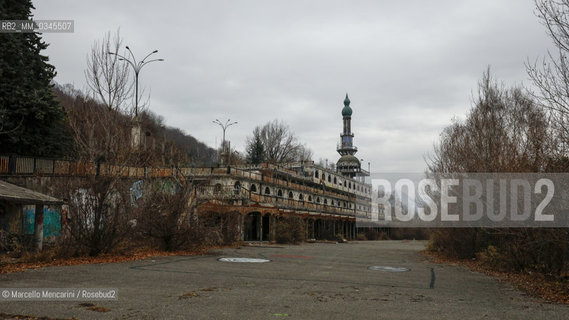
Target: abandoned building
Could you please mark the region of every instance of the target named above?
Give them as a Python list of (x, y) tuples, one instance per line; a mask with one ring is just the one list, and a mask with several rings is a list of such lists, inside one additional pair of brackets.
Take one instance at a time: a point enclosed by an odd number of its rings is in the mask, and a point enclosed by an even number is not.
[(41, 249), (44, 237), (57, 236), (60, 228), (60, 213), (54, 208), (59, 208), (63, 201), (47, 195), (25, 188), (20, 187), (0, 180), (0, 229), (10, 233), (19, 234), (23, 239), (29, 242), (33, 239), (36, 248)]
[(372, 211), (372, 186), (365, 183), (363, 178), (370, 173), (362, 169), (360, 161), (355, 156), (357, 149), (353, 144), (354, 135), (351, 131), (351, 121), (352, 111), (347, 93), (342, 111), (343, 123), (343, 130), (337, 150), (341, 156), (337, 163), (335, 170), (316, 165), (312, 161), (276, 165), (264, 164), (259, 166), (233, 167), (206, 172), (201, 169), (184, 172), (184, 176), (198, 177), (201, 173), (208, 177), (208, 184), (199, 188), (198, 196), (212, 199), (201, 208), (211, 211), (216, 210), (221, 213), (225, 211), (237, 210), (242, 216), (242, 235), (244, 240), (275, 240), (274, 220), (284, 216), (298, 215), (306, 221), (306, 237), (317, 239), (334, 237), (339, 234), (351, 240), (356, 237), (356, 219), (370, 219)]
[[(276, 221), (290, 217), (300, 217), (305, 223), (305, 239), (336, 238), (339, 234), (348, 239), (356, 238), (356, 219), (370, 217), (372, 213), (372, 185), (365, 183), (364, 177), (370, 174), (361, 168), (360, 162), (355, 156), (357, 149), (353, 144), (354, 135), (351, 130), (351, 121), (352, 111), (347, 94), (341, 112), (343, 120), (343, 129), (337, 151), (341, 156), (334, 170), (316, 164), (312, 161), (279, 164), (241, 165), (230, 165), (202, 168), (159, 168), (114, 166), (106, 164), (12, 156), (0, 156), (0, 178), (32, 189), (37, 178), (48, 179), (57, 179), (61, 177), (78, 177), (119, 174), (132, 185), (130, 190), (133, 201), (145, 195), (141, 181), (157, 179), (170, 179), (179, 184), (190, 184), (194, 189), (194, 195), (200, 204), (195, 208), (196, 212), (224, 214), (239, 213), (239, 227), (241, 239), (247, 241), (273, 241), (277, 238)], [(0, 212), (0, 221), (3, 221), (2, 228), (14, 228), (4, 212)], [(61, 203), (55, 199), (53, 203)]]

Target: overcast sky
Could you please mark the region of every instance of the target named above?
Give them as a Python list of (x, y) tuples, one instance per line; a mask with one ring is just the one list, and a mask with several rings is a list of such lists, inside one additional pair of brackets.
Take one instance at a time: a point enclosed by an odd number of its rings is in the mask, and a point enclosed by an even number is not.
[(56, 81), (62, 84), (70, 83), (81, 90), (86, 88), (84, 73), (87, 55), (94, 41), (119, 28), (126, 43), (139, 58), (156, 49), (165, 61), (146, 65), (140, 75), (141, 85), (151, 92), (150, 109), (164, 118), (167, 125), (180, 128), (212, 147), (221, 141), (221, 130), (212, 120), (230, 118), (240, 123), (227, 129), (227, 137), (238, 150), (244, 150), (245, 141), (254, 127), (275, 119), (285, 121), (301, 140), (314, 151), (314, 160), (325, 159), (335, 163), (339, 157), (336, 147), (342, 127), (341, 111), (345, 94), (349, 93), (353, 108), (352, 125), (359, 158), (370, 161), (372, 172), (422, 172), (425, 167), (424, 157), (432, 151), (441, 131), (454, 118), (462, 119), (471, 106), (472, 98), (483, 71), (490, 65), (495, 78), (507, 85), (529, 84), (524, 62), (542, 57), (551, 46), (544, 29), (535, 16), (533, 0), (472, 0), (350, 1), (316, 0), (136, 1), (91, 1), (35, 0), (35, 19), (70, 19), (75, 21), (74, 33), (44, 33), (43, 37), (50, 45), (46, 52), (58, 73)]

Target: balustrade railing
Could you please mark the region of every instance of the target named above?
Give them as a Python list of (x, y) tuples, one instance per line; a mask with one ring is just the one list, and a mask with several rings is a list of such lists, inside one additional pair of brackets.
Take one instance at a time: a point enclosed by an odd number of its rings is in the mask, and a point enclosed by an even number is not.
[[(276, 165), (266, 164), (259, 166), (235, 167), (175, 168), (132, 167), (82, 161), (61, 160), (16, 156), (1, 155), (0, 160), (0, 175), (66, 175), (77, 176), (100, 175), (104, 176), (115, 175), (127, 178), (142, 178), (173, 177), (183, 181), (186, 177), (213, 176), (228, 176), (246, 179), (308, 194), (333, 197), (344, 201), (354, 200), (348, 196), (328, 191), (323, 188), (303, 185), (289, 180), (278, 179), (256, 172), (251, 169), (271, 169), (284, 170), (284, 168)], [(355, 215), (354, 209), (340, 207), (318, 203), (281, 197), (274, 195), (264, 195), (250, 192), (242, 187), (224, 186), (219, 187), (209, 185), (200, 187), (198, 195), (205, 198), (228, 199), (249, 199), (255, 202), (274, 204), (284, 208), (312, 210), (316, 211), (346, 215)], [(288, 170), (292, 174), (297, 172)]]

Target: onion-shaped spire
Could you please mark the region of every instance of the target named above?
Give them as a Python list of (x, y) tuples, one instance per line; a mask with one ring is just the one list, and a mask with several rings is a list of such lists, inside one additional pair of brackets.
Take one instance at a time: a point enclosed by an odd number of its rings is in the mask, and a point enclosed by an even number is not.
[(346, 97), (344, 101), (344, 107), (342, 110), (342, 116), (347, 117), (351, 117), (352, 113), (352, 109), (350, 107), (350, 102), (351, 102), (349, 98), (347, 93), (346, 92)]

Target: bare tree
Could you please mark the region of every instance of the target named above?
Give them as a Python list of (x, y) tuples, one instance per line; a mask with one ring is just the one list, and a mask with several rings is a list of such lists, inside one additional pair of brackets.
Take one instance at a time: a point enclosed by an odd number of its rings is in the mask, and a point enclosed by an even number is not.
[(312, 153), (309, 149), (299, 142), (295, 135), (285, 123), (275, 120), (265, 124), (264, 126), (255, 128), (253, 132), (253, 137), (248, 139), (248, 143), (247, 150), (254, 148), (249, 144), (259, 140), (262, 142), (264, 148), (265, 160), (271, 163), (279, 163), (303, 160), (310, 160)]
[(531, 97), (526, 94), (522, 88), (516, 88), (506, 89), (499, 86), (492, 78), (488, 69), (484, 74), (479, 86), (479, 93), (465, 122), (456, 122), (445, 129), (441, 135), (441, 140), (435, 148), (435, 152), (429, 163), (430, 172), (536, 172), (543, 171), (543, 167), (548, 159), (548, 153), (552, 145), (549, 135), (549, 124), (546, 116)]
[[(547, 116), (541, 107), (521, 88), (506, 89), (496, 83), (486, 70), (479, 85), (479, 93), (471, 110), (463, 122), (456, 121), (444, 130), (434, 155), (429, 164), (429, 171), (435, 175), (439, 173), (524, 172), (542, 172), (551, 170), (552, 150), (556, 144), (551, 138), (549, 123)], [(432, 233), (430, 247), (444, 254), (461, 258), (469, 258), (478, 257), (480, 261), (510, 270), (524, 271), (533, 270), (549, 274), (560, 275), (567, 267), (567, 229), (500, 228), (496, 229), (472, 228), (457, 229), (447, 228)]]
[(87, 58), (87, 68), (85, 71), (85, 77), (88, 85), (95, 97), (99, 100), (110, 110), (117, 110), (126, 111), (125, 102), (132, 98), (132, 91), (133, 83), (130, 78), (130, 69), (128, 64), (123, 61), (116, 55), (109, 54), (109, 52), (118, 53), (122, 46), (122, 40), (118, 29), (115, 34), (111, 35), (111, 32), (107, 32), (104, 36), (102, 40), (94, 42), (90, 53)]
[(536, 13), (542, 24), (545, 26), (547, 33), (552, 40), (556, 50), (555, 52), (548, 51), (547, 55), (540, 61), (530, 62), (526, 63), (526, 68), (529, 75), (533, 82), (537, 87), (539, 92), (536, 96), (543, 105), (549, 112), (554, 128), (557, 131), (559, 139), (557, 146), (562, 154), (566, 154), (568, 150), (569, 132), (569, 62), (567, 55), (569, 52), (569, 0), (535, 0), (536, 8)]
[(66, 179), (59, 182), (58, 189), (62, 198), (68, 199), (69, 210), (66, 227), (68, 231), (68, 237), (65, 244), (74, 254), (86, 254), (94, 256), (111, 251), (127, 237), (129, 229), (128, 222), (131, 218), (131, 209), (128, 182), (118, 175), (101, 177), (89, 177), (80, 181), (76, 179)]
[(303, 161), (311, 161), (313, 156), (313, 153), (311, 149), (304, 145), (300, 145), (299, 147), (298, 154), (298, 160)]
[(131, 118), (127, 115), (123, 114), (118, 111), (109, 109), (105, 106), (75, 89), (70, 85), (57, 85), (53, 88), (55, 94), (67, 112), (67, 116), (80, 157), (84, 160), (95, 161), (100, 163), (104, 162), (108, 164), (127, 164), (145, 166), (162, 164), (168, 157), (168, 162), (174, 164), (180, 161), (172, 161), (176, 148), (172, 146), (166, 147), (169, 143), (164, 135), (164, 130), (161, 126), (160, 117), (144, 111), (139, 118), (143, 133), (143, 146), (134, 149), (130, 138)]
[(77, 145), (82, 159), (93, 161), (102, 160), (113, 163), (122, 161), (132, 153), (130, 146), (128, 118), (117, 111), (110, 109), (94, 100), (85, 96), (80, 92), (70, 87), (56, 86), (55, 93), (66, 110), (68, 117), (68, 121), (73, 132), (75, 141)]

